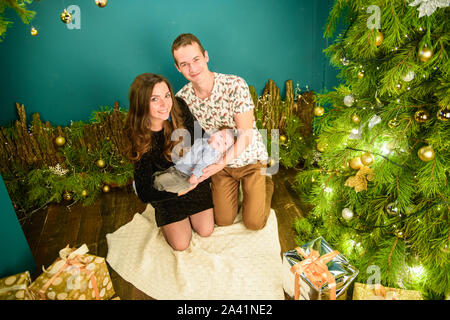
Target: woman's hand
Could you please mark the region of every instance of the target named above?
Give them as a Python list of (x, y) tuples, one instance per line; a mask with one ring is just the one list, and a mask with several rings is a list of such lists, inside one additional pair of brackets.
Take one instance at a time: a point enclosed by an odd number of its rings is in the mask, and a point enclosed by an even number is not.
[(178, 196), (181, 196), (188, 193), (190, 191), (194, 189), (195, 189), (198, 184), (199, 183), (194, 183), (196, 184), (191, 184), (191, 187), (184, 191), (178, 193)]
[(192, 175), (189, 181), (191, 184), (195, 183), (197, 184), (205, 180), (211, 176), (222, 170), (226, 166), (225, 163), (220, 162), (211, 165), (203, 169), (203, 173), (201, 177), (198, 178), (194, 175)]

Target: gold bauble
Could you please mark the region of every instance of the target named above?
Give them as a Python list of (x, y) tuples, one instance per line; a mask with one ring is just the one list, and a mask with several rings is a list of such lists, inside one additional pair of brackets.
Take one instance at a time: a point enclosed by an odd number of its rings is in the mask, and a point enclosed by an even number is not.
[(68, 191), (64, 192), (63, 197), (65, 200), (70, 201), (72, 199), (72, 195), (68, 192), (66, 192)]
[(62, 146), (66, 143), (66, 139), (62, 136), (58, 136), (55, 140), (56, 145), (61, 147)]
[(103, 159), (99, 159), (98, 161), (97, 159), (96, 165), (100, 168), (106, 167), (105, 166), (106, 164), (104, 160)]
[(450, 118), (450, 108), (448, 107), (438, 110), (436, 115), (437, 119), (444, 122), (449, 120)]
[(367, 152), (368, 153), (365, 153), (360, 157), (362, 164), (366, 166), (370, 166), (374, 161), (375, 160), (373, 155), (371, 153)]
[(376, 41), (376, 45), (377, 47), (381, 45), (383, 43), (384, 39), (384, 34), (382, 32), (378, 31), (377, 30)]
[(417, 122), (422, 123), (426, 122), (430, 117), (430, 113), (425, 109), (421, 109), (417, 111), (416, 111), (414, 115), (414, 118)]
[(321, 142), (317, 144), (317, 150), (320, 152), (324, 152), (326, 148), (328, 145), (327, 143)]
[(271, 167), (275, 165), (276, 164), (276, 160), (274, 158), (270, 158), (269, 163), (268, 162), (269, 167)]
[(389, 203), (386, 207), (386, 212), (387, 210), (388, 214), (392, 215), (396, 215), (400, 212), (398, 212), (398, 208), (395, 202), (391, 202), (393, 203)]
[(280, 137), (279, 137), (281, 142), (285, 142), (287, 140), (286, 136), (282, 135), (280, 135)]
[(32, 36), (37, 36), (38, 34), (38, 30), (36, 28), (32, 27), (30, 32)]
[(394, 235), (399, 238), (404, 238), (404, 235), (403, 231), (398, 229), (399, 230), (395, 230)]
[(361, 161), (361, 158), (360, 157), (357, 157), (353, 158), (350, 162), (350, 166), (355, 170), (359, 170), (363, 165)]
[(95, 2), (97, 6), (102, 8), (106, 6), (107, 4), (107, 0), (95, 0)]
[(418, 150), (418, 156), (422, 161), (427, 162), (433, 160), (435, 156), (435, 153), (432, 147), (430, 146), (424, 146)]
[(314, 114), (317, 116), (322, 116), (324, 113), (324, 108), (320, 106), (316, 106), (318, 107), (314, 108)]
[(360, 71), (357, 75), (358, 78), (360, 79), (364, 78), (364, 72), (362, 71)]
[(433, 56), (434, 55), (433, 51), (430, 48), (426, 47), (422, 47), (424, 48), (420, 49), (418, 54), (419, 58), (422, 62), (426, 62), (430, 60)]
[(88, 191), (84, 189), (81, 191), (81, 196), (86, 197), (88, 195)]
[(60, 17), (62, 22), (66, 24), (67, 24), (71, 23), (72, 19), (72, 15), (65, 9), (64, 10), (61, 14)]
[(103, 192), (108, 193), (110, 190), (110, 186), (108, 185), (104, 185), (103, 188)]
[(391, 119), (388, 123), (388, 125), (390, 128), (394, 128), (398, 126), (399, 124), (399, 122), (397, 118), (395, 118)]
[(402, 88), (402, 84), (401, 83), (397, 83), (395, 86), (396, 89), (399, 90)]
[(352, 121), (355, 123), (359, 123), (361, 119), (360, 118), (357, 114), (354, 114), (352, 117)]

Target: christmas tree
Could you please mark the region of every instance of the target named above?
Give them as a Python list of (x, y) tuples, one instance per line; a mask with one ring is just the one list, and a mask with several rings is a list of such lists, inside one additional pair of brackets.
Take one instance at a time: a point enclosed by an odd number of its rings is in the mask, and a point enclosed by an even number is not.
[(2, 41), (8, 28), (12, 25), (12, 21), (8, 20), (5, 16), (5, 12), (8, 7), (13, 9), (17, 13), (21, 19), (24, 24), (29, 24), (35, 16), (36, 12), (27, 9), (25, 5), (30, 4), (34, 1), (30, 0), (0, 0), (0, 42)]
[(448, 175), (450, 136), (449, 124), (450, 110), (450, 63), (448, 55), (450, 34), (449, 11), (450, 0), (381, 0), (377, 1), (355, 0), (337, 0), (331, 10), (325, 30), (325, 37), (333, 37), (343, 18), (347, 19), (344, 30), (325, 51), (330, 58), (330, 63), (340, 69), (341, 84), (332, 91), (317, 95), (317, 102), (328, 112), (315, 118), (316, 147), (321, 156), (314, 166), (308, 167), (296, 176), (296, 188), (304, 199), (315, 206), (307, 217), (295, 221), (299, 245), (321, 235), (346, 257), (360, 270), (357, 281), (365, 283), (381, 282), (384, 286), (421, 291), (426, 299), (442, 299), (450, 292), (449, 238), (449, 196)]

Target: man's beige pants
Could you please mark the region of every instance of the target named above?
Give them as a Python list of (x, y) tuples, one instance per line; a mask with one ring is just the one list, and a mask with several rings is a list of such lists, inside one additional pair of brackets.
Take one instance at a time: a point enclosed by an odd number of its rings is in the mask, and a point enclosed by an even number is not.
[(211, 177), (212, 181), (212, 193), (214, 208), (215, 223), (220, 226), (232, 225), (238, 212), (238, 199), (239, 183), (242, 183), (243, 198), (242, 203), (242, 217), (244, 225), (249, 229), (254, 230), (262, 229), (265, 225), (269, 215), (270, 211), (271, 200), (274, 188), (273, 182), (270, 176), (265, 176), (266, 165), (259, 162), (238, 168), (232, 168), (226, 167), (222, 170)]

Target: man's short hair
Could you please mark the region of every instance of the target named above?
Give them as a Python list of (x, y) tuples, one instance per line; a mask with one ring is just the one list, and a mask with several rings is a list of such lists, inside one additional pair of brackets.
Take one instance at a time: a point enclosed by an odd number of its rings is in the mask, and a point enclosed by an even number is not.
[(174, 51), (182, 47), (196, 43), (198, 44), (201, 51), (204, 56), (204, 54), (205, 50), (202, 45), (199, 39), (194, 35), (189, 33), (184, 33), (186, 34), (180, 34), (174, 41), (171, 48), (173, 57), (175, 61), (176, 64), (178, 65), (176, 60), (174, 56)]

